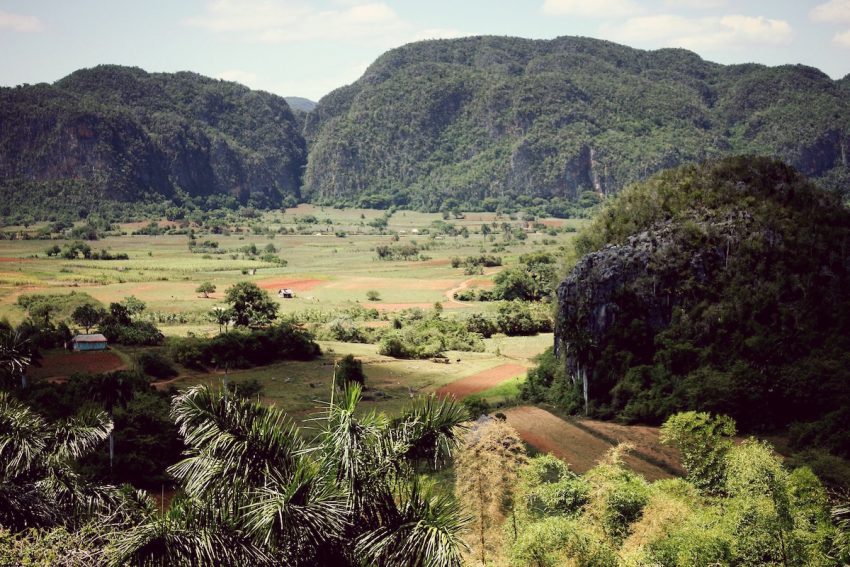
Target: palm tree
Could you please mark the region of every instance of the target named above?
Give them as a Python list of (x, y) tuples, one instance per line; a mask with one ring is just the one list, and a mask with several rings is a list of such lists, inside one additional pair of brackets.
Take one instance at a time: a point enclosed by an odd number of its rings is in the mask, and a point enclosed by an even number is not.
[(88, 413), (61, 422), (51, 423), (4, 392), (0, 392), (0, 526), (16, 531), (34, 527), (60, 525), (72, 526), (95, 514), (102, 514), (120, 509), (122, 497), (114, 487), (90, 485), (81, 479), (75, 469), (74, 462), (93, 451), (111, 433), (112, 425), (104, 412)]
[(455, 428), (467, 417), (460, 407), (431, 400), (418, 404), (395, 422), (374, 413), (361, 417), (354, 416), (361, 389), (355, 384), (343, 390), (339, 402), (328, 406), (327, 421), (315, 445), (306, 445), (301, 431), (278, 409), (196, 386), (174, 398), (172, 413), (187, 447), (186, 458), (169, 470), (182, 486), (184, 497), (177, 507), (161, 516), (152, 514), (137, 526), (116, 534), (110, 553), (113, 563), (149, 565), (213, 563), (223, 565), (255, 564), (315, 565), (406, 564), (439, 567), (460, 565), (460, 531), (465, 524), (452, 502), (425, 494), (414, 481), (417, 462), (437, 463), (455, 444)]
[[(126, 408), (127, 404), (133, 399), (135, 390), (134, 376), (125, 372), (120, 371), (111, 373), (97, 375), (90, 378), (88, 388), (93, 400), (101, 404), (108, 414), (110, 421), (113, 420), (115, 406)], [(110, 470), (112, 469), (114, 460), (114, 433), (110, 429), (109, 438), (109, 452)]]
[(22, 388), (26, 388), (26, 375), (25, 370), (32, 360), (32, 355), (29, 347), (28, 340), (24, 339), (18, 332), (10, 328), (6, 329), (0, 328), (0, 371), (5, 371), (10, 376), (14, 378), (16, 374), (20, 375)]
[(338, 404), (329, 406), (326, 426), (320, 437), (323, 450), (323, 468), (334, 471), (338, 482), (348, 492), (349, 520), (346, 538), (355, 541), (354, 549), (348, 552), (352, 563), (370, 562), (379, 565), (395, 564), (397, 558), (406, 557), (405, 564), (447, 567), (460, 565), (460, 549), (463, 545), (459, 535), (466, 522), (447, 501), (422, 492), (416, 482), (415, 470), (423, 461), (438, 466), (457, 444), (461, 425), (467, 418), (466, 411), (453, 401), (441, 402), (432, 397), (419, 400), (394, 421), (373, 412), (361, 417), (354, 415), (361, 396), (361, 387), (354, 382), (345, 387)]

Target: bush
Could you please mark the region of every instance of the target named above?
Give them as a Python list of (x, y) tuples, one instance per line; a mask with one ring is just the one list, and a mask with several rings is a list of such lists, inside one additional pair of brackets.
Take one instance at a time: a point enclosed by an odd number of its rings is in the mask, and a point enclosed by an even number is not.
[(496, 323), (489, 317), (483, 314), (473, 313), (465, 320), (467, 329), (471, 332), (480, 334), (483, 338), (490, 338), (498, 329)]
[(366, 376), (363, 371), (362, 362), (349, 353), (341, 359), (337, 364), (336, 369), (336, 378), (338, 387), (343, 387), (350, 383), (358, 383), (361, 387), (365, 385)]
[(400, 329), (392, 330), (384, 335), (379, 344), (379, 354), (401, 358), (408, 358), (419, 359), (437, 357), (447, 350), (482, 352), (485, 348), (480, 335), (469, 331), (463, 322), (434, 317), (420, 320), (404, 327), (399, 321)]
[(132, 321), (128, 324), (124, 325), (112, 322), (100, 326), (100, 332), (111, 342), (125, 345), (136, 346), (155, 346), (163, 343), (164, 336), (153, 323), (145, 321)]
[(168, 360), (159, 354), (154, 352), (143, 352), (136, 357), (136, 361), (142, 371), (149, 376), (160, 379), (167, 379), (177, 376), (177, 372)]
[(234, 331), (216, 336), (210, 339), (189, 338), (183, 339), (172, 339), (169, 349), (171, 357), (177, 362), (186, 366), (195, 368), (210, 367), (246, 368), (268, 364), (282, 360), (311, 360), (320, 354), (320, 350), (310, 333), (290, 323), (284, 322), (265, 329), (250, 331)]
[(374, 302), (376, 301), (380, 301), (381, 297), (379, 292), (375, 290), (369, 290), (366, 292), (366, 296), (367, 300)]

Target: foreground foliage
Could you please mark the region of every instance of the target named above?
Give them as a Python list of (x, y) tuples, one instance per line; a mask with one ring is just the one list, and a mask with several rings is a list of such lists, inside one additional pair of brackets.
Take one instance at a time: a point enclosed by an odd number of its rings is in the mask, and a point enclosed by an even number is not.
[[(519, 480), (501, 499), (503, 505), (512, 503), (512, 512), (503, 523), (500, 554), (512, 565), (540, 567), (566, 565), (622, 567), (739, 565), (756, 566), (839, 566), (848, 560), (846, 506), (835, 506), (836, 520), (832, 520), (826, 491), (815, 475), (805, 467), (788, 471), (769, 445), (751, 439), (739, 445), (727, 444), (722, 428), (732, 424), (728, 418), (681, 413), (666, 424), (668, 431), (676, 431), (676, 445), (692, 456), (699, 452), (716, 454), (721, 481), (717, 484), (717, 471), (698, 467), (690, 469), (688, 479), (667, 479), (650, 483), (624, 467), (621, 457), (627, 446), (615, 447), (606, 459), (583, 475), (576, 474), (563, 462), (549, 455), (534, 457), (519, 469)], [(502, 444), (496, 443), (492, 452), (498, 453), (511, 442), (507, 433)]]
[[(306, 445), (304, 435), (281, 411), (235, 396), (195, 386), (173, 398), (172, 414), (186, 447), (185, 458), (169, 470), (181, 487), (177, 497), (163, 513), (150, 499), (127, 490), (93, 484), (75, 472), (74, 461), (107, 439), (113, 427), (103, 412), (52, 425), (5, 393), (0, 394), (0, 455), (4, 464), (0, 498), (0, 549), (9, 556), (47, 564), (61, 553), (70, 565), (88, 561), (90, 565), (274, 565), (357, 564), (460, 566), (461, 531), (466, 521), (453, 500), (420, 488), (416, 471), (444, 466), (456, 444), (458, 427), (467, 417), (461, 406), (428, 398), (415, 401), (403, 415), (393, 421), (379, 414), (355, 415), (360, 397), (360, 385), (348, 384), (328, 408), (317, 443)], [(63, 529), (73, 533), (69, 541), (57, 543)], [(42, 531), (25, 533), (32, 526)]]

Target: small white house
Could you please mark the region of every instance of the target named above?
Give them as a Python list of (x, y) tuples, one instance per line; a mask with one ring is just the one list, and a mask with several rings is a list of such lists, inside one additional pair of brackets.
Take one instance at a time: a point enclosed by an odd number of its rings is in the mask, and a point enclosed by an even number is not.
[(282, 298), (291, 299), (295, 297), (294, 291), (292, 289), (288, 288), (283, 288), (278, 291), (278, 296)]

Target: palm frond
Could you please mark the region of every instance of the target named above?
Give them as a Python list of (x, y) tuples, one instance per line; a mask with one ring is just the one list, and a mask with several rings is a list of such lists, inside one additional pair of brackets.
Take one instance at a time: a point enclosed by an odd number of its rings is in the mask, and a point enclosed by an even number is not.
[(23, 338), (21, 334), (16, 331), (10, 329), (8, 330), (0, 330), (0, 370), (4, 369), (11, 374), (20, 374), (30, 363), (32, 358), (29, 341)]
[(48, 442), (49, 429), (43, 418), (19, 402), (13, 399), (5, 392), (0, 392), (0, 465), (4, 479), (10, 479), (21, 475), (33, 467), (47, 448)]
[(228, 491), (236, 481), (246, 489), (263, 486), (270, 474), (286, 475), (292, 470), (298, 458), (304, 451), (303, 442), (291, 421), (281, 411), (244, 399), (224, 396), (202, 386), (191, 388), (173, 400), (172, 414), (188, 447), (186, 459), (169, 469), (172, 474), (187, 484), (187, 492), (197, 495), (223, 490)]
[(208, 506), (204, 506), (190, 499), (177, 499), (164, 515), (153, 514), (144, 522), (132, 528), (113, 535), (113, 540), (108, 551), (110, 565), (121, 566), (128, 564), (140, 566), (207, 565), (235, 566), (242, 565), (269, 565), (274, 563), (274, 557), (256, 544), (235, 526), (231, 518)]
[(435, 468), (450, 459), (452, 451), (458, 446), (460, 438), (466, 428), (464, 422), (468, 421), (468, 413), (464, 406), (453, 400), (441, 400), (432, 395), (417, 399), (393, 424), (392, 433), (409, 446), (401, 457), (410, 460), (429, 460)]
[(289, 555), (297, 554), (304, 547), (316, 549), (339, 537), (345, 527), (348, 509), (345, 497), (330, 479), (325, 478), (318, 465), (305, 460), (300, 462), (291, 478), (273, 478), (269, 485), (261, 488), (252, 495), (252, 502), (245, 507), (246, 528), (260, 543), (285, 550)]
[(56, 424), (52, 438), (52, 453), (61, 459), (77, 459), (86, 455), (108, 438), (113, 429), (113, 423), (105, 412), (87, 412)]
[(415, 481), (406, 498), (399, 507), (399, 521), (393, 525), (386, 525), (364, 534), (358, 539), (355, 549), (356, 554), (365, 563), (377, 565), (406, 565), (418, 567), (459, 567), (462, 563), (461, 550), (467, 548), (460, 535), (469, 520), (462, 515), (456, 500), (444, 495), (432, 496), (422, 493)]

